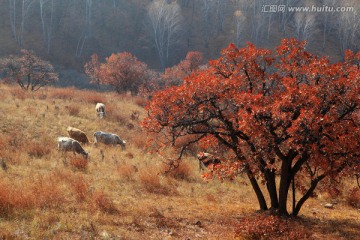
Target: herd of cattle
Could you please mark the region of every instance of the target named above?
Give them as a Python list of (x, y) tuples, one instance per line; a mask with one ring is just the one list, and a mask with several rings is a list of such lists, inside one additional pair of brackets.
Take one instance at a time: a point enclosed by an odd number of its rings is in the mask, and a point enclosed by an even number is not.
[[(88, 154), (83, 148), (80, 144), (86, 144), (90, 143), (90, 142), (86, 134), (82, 130), (68, 126), (67, 130), (69, 137), (62, 136), (57, 138), (58, 146), (58, 151), (71, 152), (80, 154), (86, 158), (88, 158)], [(100, 131), (98, 131), (93, 134), (94, 138), (94, 144), (101, 143), (108, 145), (115, 145), (119, 144), (125, 150), (126, 142), (120, 139), (118, 135), (112, 133), (108, 133)], [(96, 111), (100, 119), (105, 117), (105, 105), (102, 103), (96, 103)]]
[[(69, 126), (67, 130), (69, 137), (62, 136), (57, 138), (58, 146), (58, 151), (71, 152), (75, 153), (80, 154), (87, 159), (88, 157), (88, 152), (85, 151), (81, 145), (90, 143), (90, 142), (86, 134), (82, 130)], [(126, 144), (126, 142), (117, 135), (112, 133), (108, 133), (100, 131), (98, 131), (93, 134), (94, 138), (94, 144), (97, 145), (97, 143), (102, 143), (106, 145), (120, 145), (124, 151)], [(220, 164), (221, 160), (217, 157), (209, 153), (200, 152), (197, 156), (199, 163), (199, 169), (203, 170), (209, 166), (210, 164), (215, 165)], [(99, 118), (105, 118), (105, 104), (101, 103), (96, 103), (96, 111)]]

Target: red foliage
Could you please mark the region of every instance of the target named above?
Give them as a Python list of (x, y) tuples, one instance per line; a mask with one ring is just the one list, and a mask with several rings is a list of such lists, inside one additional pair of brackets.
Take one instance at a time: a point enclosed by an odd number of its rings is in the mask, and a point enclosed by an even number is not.
[(119, 93), (130, 91), (133, 95), (137, 93), (141, 84), (145, 80), (148, 69), (146, 64), (140, 61), (134, 56), (131, 53), (126, 52), (114, 54), (107, 58), (105, 63), (99, 63), (97, 55), (93, 55), (91, 60), (85, 64), (85, 71), (90, 77), (92, 82), (110, 85), (114, 87), (115, 91)]
[(88, 160), (86, 159), (81, 156), (75, 156), (70, 159), (70, 165), (76, 169), (81, 171), (85, 171), (87, 168), (88, 164)]
[[(223, 50), (220, 59), (211, 61), (208, 69), (200, 70), (186, 77), (182, 85), (168, 88), (155, 94), (147, 109), (150, 115), (141, 124), (150, 132), (167, 136), (159, 138), (165, 141), (159, 147), (171, 145), (176, 146), (176, 140), (185, 136), (194, 136), (194, 144), (200, 141), (202, 145), (213, 148), (219, 145), (228, 150), (235, 158), (228, 162), (235, 162), (227, 166), (214, 168), (212, 174), (233, 174), (241, 170), (245, 171), (258, 198), (260, 208), (266, 210), (267, 206), (263, 193), (258, 184), (256, 177), (260, 177), (270, 195), (272, 208), (278, 209), (279, 213), (287, 215), (287, 199), (291, 182), (296, 179), (295, 186), (303, 190), (303, 194), (294, 205), (292, 214), (297, 215), (306, 200), (313, 195), (318, 183), (325, 178), (332, 179), (336, 177), (342, 178), (354, 172), (353, 166), (359, 165), (360, 133), (358, 129), (359, 125), (360, 83), (359, 55), (347, 51), (345, 61), (333, 64), (325, 57), (319, 58), (305, 51), (305, 43), (292, 39), (284, 39), (276, 52), (258, 48), (249, 43), (247, 47), (239, 49), (232, 45)], [(180, 148), (180, 157), (190, 144)], [(276, 187), (276, 176), (280, 176), (280, 187)]]
[(235, 234), (235, 238), (246, 239), (311, 239), (311, 232), (299, 221), (292, 219), (288, 220), (277, 216), (257, 216), (243, 219), (237, 228)]
[(188, 52), (185, 59), (178, 64), (170, 68), (166, 68), (164, 73), (162, 77), (165, 79), (165, 85), (168, 86), (180, 85), (183, 81), (183, 79), (187, 76), (192, 72), (199, 68), (203, 61), (203, 58), (202, 53), (198, 52)]

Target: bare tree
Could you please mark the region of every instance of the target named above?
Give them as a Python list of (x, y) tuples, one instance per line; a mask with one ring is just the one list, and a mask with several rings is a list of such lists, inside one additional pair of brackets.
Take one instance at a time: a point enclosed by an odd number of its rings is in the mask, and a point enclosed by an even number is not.
[(43, 40), (47, 50), (48, 55), (50, 52), (53, 27), (54, 11), (54, 0), (39, 0), (40, 11), (40, 15), (42, 28)]
[(91, 36), (91, 26), (92, 12), (92, 8), (93, 0), (86, 0), (85, 3), (85, 24), (82, 32), (77, 44), (76, 52), (75, 56), (77, 57), (81, 57), (84, 45), (87, 38)]
[(235, 44), (238, 46), (240, 46), (241, 42), (241, 38), (245, 31), (246, 22), (246, 17), (242, 11), (241, 10), (237, 10), (236, 12), (235, 10), (234, 16), (236, 25), (236, 29)]
[[(334, 16), (334, 12), (322, 12), (322, 17), (321, 15), (322, 20), (321, 23), (322, 21), (323, 41), (322, 45), (323, 51), (325, 48), (326, 36), (329, 31), (330, 26), (331, 24), (332, 16)], [(325, 6), (335, 6), (338, 1), (336, 0), (323, 0), (322, 5)]]
[[(9, 0), (9, 2), (10, 22), (13, 36), (17, 43), (21, 46), (23, 45), (23, 38), (25, 26), (26, 19), (28, 15), (30, 9), (35, 0), (21, 0), (20, 2), (16, 0)], [(18, 26), (18, 19), (17, 15), (19, 10), (20, 12), (20, 26)], [(20, 5), (20, 9), (17, 8), (18, 4), (19, 3)]]
[[(338, 37), (339, 41), (339, 45), (341, 53), (343, 54), (345, 50), (350, 49), (356, 51), (359, 49), (359, 41), (358, 39), (360, 34), (359, 30), (360, 26), (360, 14), (358, 10), (355, 10), (351, 12), (340, 12), (337, 18)], [(353, 1), (353, 6), (355, 6), (355, 1)]]
[(316, 20), (315, 15), (311, 15), (307, 13), (301, 12), (299, 12), (294, 15), (294, 21), (295, 31), (296, 37), (300, 40), (306, 40), (308, 41), (311, 36), (314, 32), (316, 28)]
[(26, 18), (29, 12), (31, 5), (36, 1), (32, 0), (22, 0), (21, 11), (21, 23), (20, 34), (18, 40), (18, 41), (21, 47), (23, 44), (23, 37), (25, 24)]
[(292, 12), (288, 11), (288, 7), (293, 7), (297, 5), (298, 1), (299, 0), (279, 0), (278, 3), (280, 5), (284, 5), (285, 7), (285, 11), (281, 12), (280, 17), (280, 22), (279, 26), (280, 26), (282, 33), (283, 31), (283, 36), (284, 38), (287, 37), (287, 28), (294, 12)]
[(16, 0), (9, 0), (10, 6), (9, 4), (10, 21), (11, 27), (13, 38), (17, 40), (17, 33), (16, 29), (17, 31), (16, 24)]
[(148, 10), (148, 14), (151, 26), (153, 37), (155, 44), (160, 60), (162, 68), (166, 67), (169, 59), (169, 55), (170, 47), (176, 43), (176, 36), (180, 33), (181, 29), (183, 18), (181, 14), (181, 10), (179, 5), (175, 2), (169, 3), (165, 0), (156, 0), (149, 5)]

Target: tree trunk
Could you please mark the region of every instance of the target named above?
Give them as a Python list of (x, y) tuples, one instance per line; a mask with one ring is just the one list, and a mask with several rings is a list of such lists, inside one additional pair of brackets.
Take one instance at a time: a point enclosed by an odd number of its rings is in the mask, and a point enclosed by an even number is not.
[(277, 194), (277, 191), (275, 179), (275, 172), (270, 170), (266, 170), (265, 173), (267, 183), (266, 184), (268, 192), (270, 197), (271, 203), (271, 209), (278, 209), (279, 205)]
[(253, 174), (250, 169), (249, 169), (248, 166), (245, 167), (247, 175), (254, 190), (258, 200), (259, 204), (261, 210), (268, 210), (267, 206), (266, 201), (262, 192)]
[(320, 181), (327, 175), (322, 175), (311, 181), (311, 185), (309, 189), (303, 196), (296, 205), (296, 206), (293, 212), (292, 213), (293, 216), (297, 216), (302, 206), (305, 202), (313, 193), (319, 181)]
[(281, 175), (279, 193), (279, 208), (278, 213), (281, 215), (288, 215), (287, 208), (287, 200), (288, 192), (291, 180), (291, 161), (287, 160), (283, 160), (282, 162), (281, 171)]

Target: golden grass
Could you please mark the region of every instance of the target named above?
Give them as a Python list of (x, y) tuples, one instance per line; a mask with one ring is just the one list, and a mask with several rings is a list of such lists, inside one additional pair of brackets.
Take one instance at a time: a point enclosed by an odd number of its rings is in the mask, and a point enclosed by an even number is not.
[[(143, 99), (112, 93), (101, 93), (85, 90), (81, 91), (73, 88), (60, 89), (49, 87), (34, 93), (22, 92), (17, 86), (0, 85), (0, 160), (6, 164), (6, 169), (0, 168), (0, 239), (7, 239), (163, 239), (233, 239), (239, 231), (238, 225), (246, 218), (256, 217), (257, 204), (256, 199), (245, 177), (240, 177), (234, 181), (222, 182), (216, 180), (208, 182), (201, 180), (198, 165), (194, 157), (190, 157), (180, 164), (179, 168), (167, 175), (162, 174), (165, 168), (159, 156), (150, 153), (152, 149), (148, 149), (146, 135), (138, 123), (147, 115), (142, 106), (146, 103)], [(360, 234), (359, 211), (347, 204), (345, 196), (338, 196), (334, 209), (327, 209), (322, 206), (333, 199), (324, 194), (315, 199), (309, 199), (300, 213), (301, 225), (310, 229), (313, 239), (354, 239)], [(78, 128), (86, 133), (91, 143), (82, 147), (89, 153), (89, 160), (85, 162), (81, 156), (57, 151), (56, 140), (57, 136), (67, 136), (66, 129), (69, 125)], [(128, 142), (125, 151), (116, 146), (93, 145), (93, 133), (98, 130), (115, 133)], [(103, 102), (107, 105), (108, 115), (105, 119), (99, 119), (95, 112), (95, 102)]]

